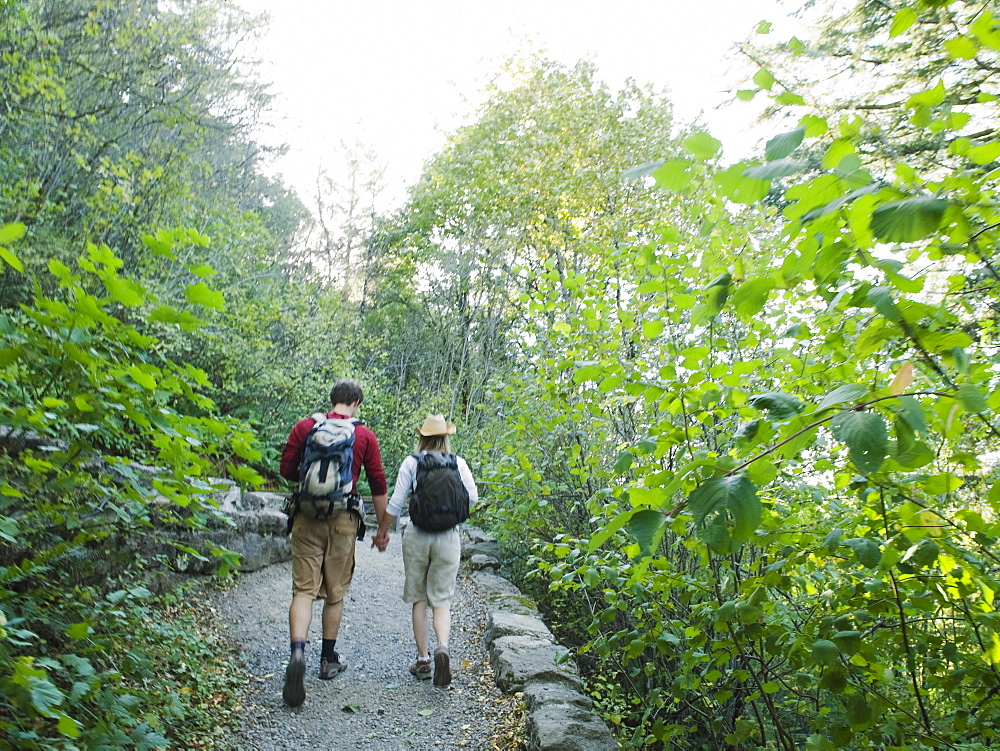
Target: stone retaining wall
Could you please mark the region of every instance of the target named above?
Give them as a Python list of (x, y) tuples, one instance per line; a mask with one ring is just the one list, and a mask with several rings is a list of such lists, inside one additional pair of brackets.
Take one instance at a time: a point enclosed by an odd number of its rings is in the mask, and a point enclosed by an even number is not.
[(499, 544), (477, 528), (465, 526), (463, 530), (463, 555), (471, 579), (487, 605), (488, 628), (485, 636), (497, 686), (506, 693), (522, 692), (526, 704), (528, 748), (532, 751), (610, 751), (620, 748), (605, 723), (593, 712), (591, 700), (582, 693), (582, 685), (576, 665), (568, 658), (568, 650), (555, 642), (553, 635), (539, 615), (536, 604), (522, 594), (515, 585), (497, 574), (500, 564)]

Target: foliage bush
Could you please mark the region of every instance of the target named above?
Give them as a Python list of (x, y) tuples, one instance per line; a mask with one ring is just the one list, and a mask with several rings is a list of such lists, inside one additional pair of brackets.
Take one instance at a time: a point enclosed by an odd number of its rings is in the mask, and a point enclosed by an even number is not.
[[(988, 748), (996, 743), (1000, 706), (997, 697), (1000, 631), (996, 613), (998, 518), (995, 319), (995, 98), (967, 76), (966, 61), (997, 55), (993, 17), (964, 15), (961, 3), (903, 3), (887, 14), (884, 4), (860, 4), (866, 25), (856, 55), (930, 56), (950, 75), (926, 82), (901, 63), (891, 101), (866, 98), (850, 116), (809, 108), (805, 96), (762, 66), (744, 98), (768, 96), (792, 125), (768, 140), (763, 159), (720, 165), (718, 142), (706, 133), (691, 133), (667, 154), (636, 153), (633, 177), (651, 182), (681, 202), (700, 199), (689, 215), (664, 214), (655, 225), (637, 225), (628, 240), (592, 251), (589, 277), (581, 278), (560, 263), (518, 269), (527, 313), (514, 336), (530, 340), (530, 354), (500, 391), (505, 430), (487, 449), (494, 454), (492, 525), (548, 581), (560, 604), (570, 592), (587, 608), (589, 640), (577, 650), (599, 704), (625, 743), (654, 748)], [(922, 145), (913, 163), (878, 118), (886, 108), (907, 121), (907, 138)], [(586, 513), (547, 500), (574, 494), (586, 497)], [(936, 33), (940, 45), (911, 45), (908, 33), (925, 40)], [(810, 50), (805, 41), (792, 40), (789, 55)]]
[[(201, 529), (217, 515), (212, 477), (221, 469), (242, 482), (259, 483), (261, 478), (239, 462), (260, 460), (254, 435), (239, 424), (212, 417), (213, 404), (198, 392), (208, 382), (203, 371), (173, 363), (160, 355), (156, 338), (121, 320), (122, 312), (145, 308), (157, 326), (197, 326), (192, 311), (154, 305), (140, 284), (118, 274), (121, 262), (107, 247), (89, 246), (76, 271), (53, 259), (49, 269), (59, 282), (59, 295), (45, 296), (36, 282), (33, 302), (0, 317), (5, 344), (0, 352), (0, 420), (4, 452), (0, 457), (0, 616), (4, 621), (0, 651), (0, 681), (5, 699), (0, 712), (0, 742), (11, 748), (86, 747), (90, 748), (159, 747), (198, 737), (211, 717), (205, 710), (212, 699), (231, 705), (232, 673), (220, 668), (195, 630), (198, 617), (172, 596), (154, 598), (143, 582), (152, 541), (170, 544), (172, 525)], [(5, 225), (0, 230), (7, 273), (18, 273), (22, 266), (12, 246), (25, 232), (23, 225)], [(219, 304), (216, 294), (199, 282), (188, 286), (191, 303)], [(235, 562), (231, 553), (176, 546), (189, 555), (222, 554), (222, 571)], [(173, 247), (161, 235), (157, 250), (170, 256)], [(140, 472), (133, 462), (146, 460), (153, 470)]]

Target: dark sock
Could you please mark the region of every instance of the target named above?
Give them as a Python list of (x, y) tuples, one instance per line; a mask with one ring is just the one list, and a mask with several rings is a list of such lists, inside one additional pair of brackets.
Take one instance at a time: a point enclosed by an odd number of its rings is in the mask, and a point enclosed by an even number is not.
[(336, 639), (322, 639), (321, 655), (321, 659), (325, 659), (329, 662), (334, 661), (335, 651)]
[(292, 640), (291, 643), (291, 649), (292, 655), (297, 649), (304, 651), (305, 645), (305, 641), (296, 641)]

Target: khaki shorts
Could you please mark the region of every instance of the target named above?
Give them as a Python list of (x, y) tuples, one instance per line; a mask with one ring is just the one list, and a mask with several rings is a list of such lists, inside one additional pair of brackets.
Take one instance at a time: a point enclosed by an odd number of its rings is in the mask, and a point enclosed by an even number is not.
[(461, 555), (461, 546), (458, 527), (441, 532), (425, 532), (411, 524), (405, 528), (402, 538), (402, 549), (405, 574), (403, 600), (408, 603), (426, 601), (432, 608), (449, 604), (454, 596)]
[(294, 520), (292, 534), (292, 565), (293, 595), (307, 595), (315, 599), (324, 599), (331, 604), (341, 601), (347, 595), (352, 579), (355, 566), (355, 547), (360, 517), (354, 512), (340, 512), (324, 521), (309, 520), (298, 514)]

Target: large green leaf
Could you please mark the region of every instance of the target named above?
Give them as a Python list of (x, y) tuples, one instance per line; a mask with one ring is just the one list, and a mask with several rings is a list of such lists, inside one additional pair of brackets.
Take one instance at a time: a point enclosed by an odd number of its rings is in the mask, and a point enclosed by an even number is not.
[(663, 159), (658, 161), (648, 162), (626, 170), (622, 175), (624, 179), (635, 180), (652, 174), (663, 165)]
[(748, 177), (764, 180), (770, 180), (795, 174), (800, 172), (809, 166), (807, 162), (784, 159), (769, 161), (762, 164), (750, 167), (744, 170), (743, 174)]
[(0, 245), (8, 245), (18, 240), (24, 236), (27, 230), (26, 226), (22, 223), (17, 222), (13, 223), (8, 223), (0, 226)]
[(880, 314), (888, 320), (894, 322), (900, 322), (901, 316), (888, 288), (879, 286), (870, 289), (867, 294), (868, 301)]
[(659, 543), (665, 530), (665, 516), (660, 512), (648, 509), (638, 511), (629, 519), (628, 524), (629, 531), (636, 539), (645, 554), (650, 554)]
[(698, 159), (702, 161), (710, 159), (716, 155), (722, 147), (722, 143), (706, 132), (698, 131), (685, 138), (682, 142), (683, 148), (691, 153)]
[(665, 161), (653, 174), (658, 186), (667, 190), (682, 191), (692, 183), (693, 174), (690, 169), (691, 163), (685, 159), (674, 159)]
[(708, 516), (717, 512), (728, 511), (734, 521), (733, 537), (738, 543), (749, 539), (759, 524), (762, 516), (762, 507), (757, 494), (757, 487), (744, 475), (712, 478), (701, 483), (688, 497), (688, 506), (697, 524), (704, 523)]
[(34, 706), (39, 713), (48, 716), (52, 716), (54, 708), (62, 703), (65, 697), (62, 691), (53, 684), (47, 680), (41, 680), (33, 677), (29, 678), (31, 699)]
[(876, 238), (889, 242), (914, 242), (933, 234), (939, 227), (949, 203), (945, 200), (936, 198), (920, 197), (881, 205), (875, 209), (871, 217), (870, 228)]
[(858, 561), (865, 567), (874, 568), (881, 562), (882, 553), (879, 544), (873, 540), (865, 538), (852, 538), (843, 541), (843, 544), (849, 547), (853, 550)]
[(811, 653), (813, 658), (818, 664), (827, 666), (836, 664), (839, 658), (840, 652), (835, 643), (829, 640), (822, 639), (814, 642), (811, 647)]
[(765, 149), (765, 158), (769, 161), (783, 159), (793, 152), (802, 142), (806, 134), (806, 129), (803, 125), (788, 132), (777, 135), (768, 140)]
[(749, 317), (757, 315), (764, 309), (770, 294), (776, 285), (772, 276), (767, 275), (750, 279), (738, 285), (732, 296), (733, 305), (741, 316)]
[(856, 402), (868, 393), (868, 387), (857, 384), (844, 384), (825, 395), (817, 407), (817, 411), (822, 411), (831, 407), (843, 404)]
[(766, 412), (774, 419), (786, 419), (793, 416), (802, 410), (803, 404), (794, 396), (777, 391), (751, 396), (747, 403), (752, 407)]
[(197, 304), (207, 308), (223, 309), (224, 305), (224, 298), (222, 292), (217, 291), (210, 289), (203, 281), (185, 288), (185, 295), (188, 301), (193, 304)]
[(874, 473), (880, 469), (889, 451), (889, 441), (886, 423), (880, 415), (870, 412), (846, 411), (836, 416), (831, 423), (831, 431), (836, 439), (847, 445), (851, 459), (861, 472)]
[(746, 176), (744, 173), (748, 165), (744, 163), (738, 163), (723, 171), (716, 173), (713, 179), (724, 196), (737, 203), (750, 204), (761, 200), (768, 194), (770, 187), (770, 181)]
[(985, 397), (979, 388), (971, 384), (961, 384), (957, 390), (957, 396), (962, 405), (971, 413), (977, 413), (989, 411), (989, 406)]
[(16, 255), (4, 247), (0, 247), (0, 259), (18, 271), (23, 273), (23, 265)]

